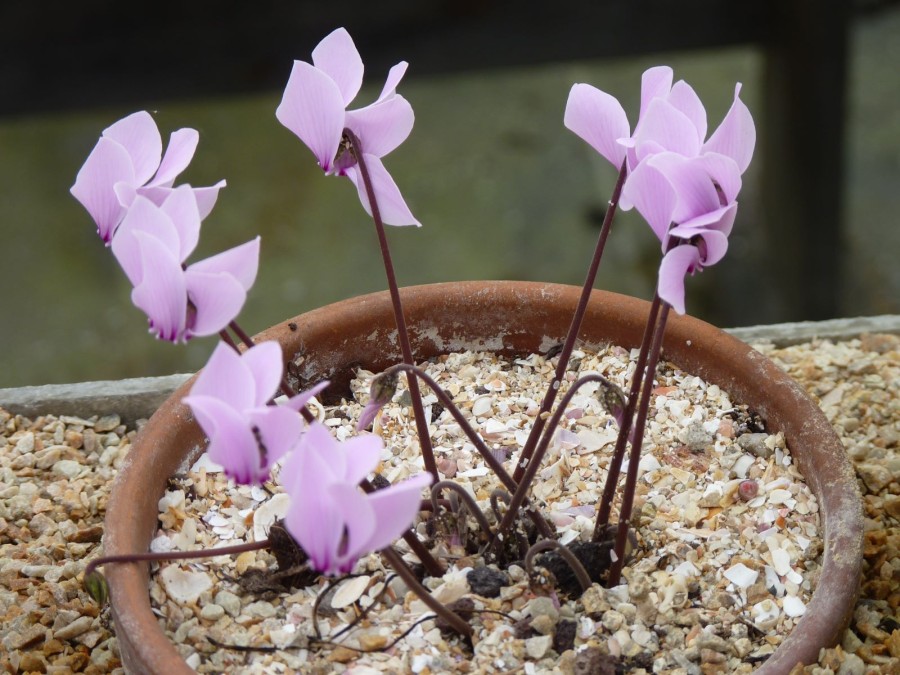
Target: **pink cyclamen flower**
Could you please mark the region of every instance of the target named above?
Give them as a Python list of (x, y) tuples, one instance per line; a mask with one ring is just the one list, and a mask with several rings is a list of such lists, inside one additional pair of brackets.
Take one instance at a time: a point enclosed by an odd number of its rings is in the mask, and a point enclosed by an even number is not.
[(713, 152), (731, 157), (738, 165), (742, 174), (750, 162), (755, 144), (755, 127), (748, 109), (739, 97), (741, 85), (736, 86), (733, 104), (719, 126), (706, 141), (707, 119), (705, 108), (693, 88), (682, 80), (672, 85), (673, 73), (672, 68), (662, 66), (648, 69), (642, 77), (640, 115), (633, 134), (624, 110), (618, 100), (593, 86), (581, 83), (573, 85), (568, 98), (564, 119), (564, 125), (587, 142), (618, 169), (627, 158), (629, 171), (633, 171), (639, 162), (655, 153), (669, 151), (688, 157)]
[(225, 473), (237, 482), (247, 484), (260, 484), (268, 479), (273, 464), (287, 454), (298, 442), (305, 424), (298, 411), (329, 383), (324, 382), (280, 405), (267, 405), (277, 391), (283, 372), (282, 350), (277, 342), (267, 341), (256, 345), (239, 355), (227, 344), (220, 342), (183, 402), (191, 407), (195, 417), (209, 439), (207, 451), (213, 461), (223, 466)]
[(277, 119), (300, 138), (311, 149), (324, 173), (347, 176), (356, 186), (362, 206), (371, 216), (372, 210), (356, 160), (344, 144), (344, 129), (350, 129), (359, 141), (383, 221), (391, 225), (421, 225), (411, 213), (397, 186), (380, 160), (397, 147), (408, 137), (414, 122), (414, 113), (408, 101), (396, 93), (396, 88), (405, 73), (408, 63), (402, 62), (391, 68), (381, 93), (374, 103), (356, 110), (346, 109), (358, 93), (362, 83), (364, 68), (361, 58), (348, 32), (340, 27), (324, 38), (312, 52), (312, 64), (295, 60), (283, 98), (276, 112)]
[[(162, 140), (156, 124), (148, 112), (142, 111), (127, 116), (106, 129), (80, 170), (70, 192), (87, 210), (97, 224), (98, 233), (107, 245), (111, 242), (114, 232), (137, 195), (141, 195), (160, 205), (171, 192), (174, 180), (190, 163), (199, 139), (198, 131), (188, 128), (180, 129), (172, 133), (164, 156), (162, 152)], [(213, 186), (202, 188), (192, 188), (196, 198), (201, 218), (205, 218), (214, 206), (219, 189), (226, 184), (224, 180)]]
[(740, 170), (736, 162), (729, 157), (713, 153), (687, 158), (672, 152), (663, 152), (648, 158), (638, 165), (626, 181), (623, 192), (646, 220), (660, 240), (665, 254), (660, 266), (658, 291), (661, 298), (667, 302), (679, 313), (685, 313), (684, 292), (684, 278), (718, 262), (726, 253), (738, 206), (736, 197), (741, 185)]
[(239, 312), (256, 277), (259, 253), (259, 237), (246, 243), (186, 267), (183, 263), (196, 246), (199, 236), (200, 216), (194, 194), (190, 186), (181, 186), (170, 193), (160, 207), (144, 196), (137, 196), (116, 232), (111, 245), (112, 251), (133, 286), (132, 302), (147, 314), (151, 332), (160, 339), (173, 342), (186, 341), (194, 336), (212, 335), (225, 328)]
[(393, 486), (367, 494), (362, 493), (358, 485), (378, 464), (383, 447), (381, 439), (375, 435), (356, 436), (340, 444), (323, 425), (313, 424), (307, 430), (296, 449), (285, 461), (280, 477), (292, 499), (285, 520), (287, 529), (307, 554), (312, 568), (329, 575), (345, 574), (351, 571), (359, 557), (388, 546), (410, 527), (419, 509), (422, 489), (432, 483), (430, 474), (422, 473)]

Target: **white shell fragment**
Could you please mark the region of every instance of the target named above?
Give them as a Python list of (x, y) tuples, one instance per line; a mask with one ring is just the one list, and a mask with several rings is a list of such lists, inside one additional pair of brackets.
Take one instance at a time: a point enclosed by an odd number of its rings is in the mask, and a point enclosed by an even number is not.
[(255, 511), (253, 517), (253, 535), (255, 541), (259, 541), (268, 537), (268, 531), (271, 526), (276, 520), (284, 518), (290, 504), (290, 497), (285, 493), (280, 493), (275, 495), (270, 499), (262, 504)]
[(191, 603), (197, 600), (202, 593), (212, 587), (212, 581), (206, 572), (193, 572), (184, 570), (177, 565), (172, 564), (164, 566), (158, 576), (167, 595), (173, 600), (180, 603)]
[(367, 575), (362, 575), (348, 580), (341, 583), (331, 600), (331, 607), (335, 609), (341, 609), (350, 605), (358, 600), (365, 591), (369, 584), (371, 577)]
[(800, 598), (792, 595), (788, 595), (783, 598), (782, 605), (785, 614), (790, 617), (799, 617), (806, 613), (806, 606)]
[(758, 572), (749, 568), (742, 563), (738, 563), (723, 572), (723, 575), (736, 586), (740, 588), (747, 588), (753, 585), (758, 577)]

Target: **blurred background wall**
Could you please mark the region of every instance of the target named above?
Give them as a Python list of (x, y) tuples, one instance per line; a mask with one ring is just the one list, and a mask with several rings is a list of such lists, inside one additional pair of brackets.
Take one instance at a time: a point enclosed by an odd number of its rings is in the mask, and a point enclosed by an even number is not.
[[(294, 58), (306, 60), (318, 40), (340, 24), (349, 27), (367, 65), (366, 85), (357, 100), (361, 106), (376, 98), (389, 66), (403, 59), (411, 64), (400, 90), (416, 111), (416, 125), (409, 140), (385, 160), (422, 228), (391, 228), (389, 234), (401, 285), (460, 279), (526, 279), (581, 284), (614, 179), (613, 169), (561, 124), (566, 97), (573, 82), (588, 82), (618, 97), (635, 121), (642, 70), (664, 62), (695, 87), (707, 106), (711, 130), (725, 114), (738, 80), (761, 133), (757, 156), (746, 177), (727, 260), (688, 281), (688, 312), (722, 326), (900, 312), (900, 222), (900, 76), (900, 7), (893, 3), (727, 2), (436, 2), (257, 3), (237, 13), (203, 1), (181, 6), (126, 6), (106, 0), (77, 3), (7, 3), (0, 15), (0, 387), (186, 372), (201, 368), (213, 346), (212, 338), (193, 340), (187, 347), (158, 343), (146, 334), (146, 317), (130, 304), (128, 282), (98, 238), (91, 218), (67, 191), (103, 128), (135, 110), (152, 110), (164, 137), (181, 126), (200, 130), (200, 147), (182, 181), (205, 186), (225, 177), (229, 183), (205, 224), (195, 260), (262, 234), (261, 270), (239, 321), (251, 332), (319, 305), (385, 287), (374, 231), (348, 180), (322, 177), (310, 152), (273, 117)], [(658, 243), (638, 216), (629, 212), (618, 216), (596, 286), (650, 298), (659, 259)]]

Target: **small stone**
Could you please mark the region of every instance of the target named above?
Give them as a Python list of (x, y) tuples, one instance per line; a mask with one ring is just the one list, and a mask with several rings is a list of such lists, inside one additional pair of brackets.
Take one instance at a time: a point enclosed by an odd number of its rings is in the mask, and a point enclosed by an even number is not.
[(581, 602), (586, 613), (590, 616), (598, 618), (605, 612), (611, 609), (611, 605), (607, 598), (605, 589), (597, 584), (594, 584), (584, 592), (581, 598)]
[(472, 593), (487, 598), (494, 598), (499, 596), (501, 589), (510, 583), (507, 575), (492, 567), (483, 566), (474, 568), (468, 573), (466, 578)]
[(871, 492), (876, 494), (880, 492), (890, 484), (893, 479), (893, 476), (890, 470), (881, 465), (873, 463), (860, 463), (855, 466), (857, 472)]
[(598, 647), (590, 646), (577, 654), (575, 658), (574, 671), (575, 675), (614, 675), (616, 672), (616, 659), (612, 656), (608, 654), (603, 654)]
[(196, 601), (202, 593), (212, 587), (212, 582), (206, 572), (193, 572), (184, 570), (176, 565), (168, 565), (161, 570), (158, 576), (163, 587), (169, 597), (177, 603), (190, 603)]
[(62, 628), (54, 631), (54, 638), (60, 640), (69, 640), (79, 636), (89, 631), (93, 624), (94, 618), (87, 616), (81, 616)]
[(43, 641), (46, 635), (46, 628), (38, 624), (33, 624), (21, 632), (11, 631), (3, 637), (2, 642), (3, 646), (10, 651), (18, 650), (35, 645), (37, 643)]
[(328, 655), (327, 660), (336, 663), (348, 663), (357, 658), (358, 652), (347, 648), (343, 646), (336, 646)]
[(244, 609), (244, 613), (250, 616), (256, 617), (269, 618), (275, 616), (277, 610), (275, 608), (271, 603), (263, 601), (258, 601), (249, 604)]
[(774, 449), (768, 448), (765, 442), (768, 437), (767, 433), (747, 433), (738, 437), (737, 442), (740, 447), (745, 451), (759, 457), (767, 459), (774, 455)]
[(60, 460), (54, 464), (52, 468), (53, 472), (65, 476), (66, 478), (73, 479), (79, 475), (83, 468), (81, 464), (73, 460)]
[(713, 436), (705, 430), (700, 422), (694, 421), (679, 434), (678, 438), (683, 443), (694, 453), (701, 452), (713, 444)]
[(201, 618), (208, 620), (215, 621), (224, 616), (225, 610), (221, 605), (213, 603), (204, 606), (201, 611)]
[(102, 416), (97, 421), (94, 426), (95, 431), (100, 432), (108, 432), (113, 430), (121, 424), (121, 421), (119, 415), (114, 414), (112, 415)]
[(525, 650), (529, 658), (536, 660), (543, 658), (551, 648), (553, 643), (553, 638), (549, 635), (539, 635), (525, 640)]
[(368, 633), (360, 636), (359, 641), (361, 649), (368, 651), (382, 650), (387, 644), (387, 637), (383, 635)]
[(866, 665), (860, 657), (851, 653), (845, 653), (843, 660), (837, 671), (837, 675), (864, 675), (866, 672)]
[(214, 599), (216, 604), (222, 607), (230, 616), (235, 617), (239, 615), (241, 611), (241, 602), (238, 596), (226, 590), (217, 592)]
[(331, 600), (331, 607), (335, 609), (341, 609), (354, 603), (360, 598), (367, 588), (370, 581), (370, 577), (366, 575), (355, 577), (341, 583)]

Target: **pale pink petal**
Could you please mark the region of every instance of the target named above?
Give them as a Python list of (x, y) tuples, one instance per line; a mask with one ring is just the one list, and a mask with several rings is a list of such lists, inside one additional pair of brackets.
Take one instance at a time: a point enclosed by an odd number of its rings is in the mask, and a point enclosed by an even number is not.
[(121, 220), (125, 211), (114, 191), (114, 186), (120, 182), (130, 185), (135, 181), (134, 171), (130, 157), (124, 147), (115, 141), (107, 138), (101, 138), (96, 145), (79, 171), (70, 192), (86, 209), (97, 225), (99, 235), (107, 244), (111, 240), (115, 229)]
[(419, 510), (423, 490), (431, 484), (432, 477), (429, 473), (423, 472), (391, 487), (367, 495), (367, 500), (375, 515), (376, 529), (364, 546), (364, 551), (378, 551), (389, 545), (410, 528)]
[(152, 186), (172, 186), (176, 177), (186, 169), (194, 155), (199, 139), (199, 134), (195, 129), (183, 128), (172, 133), (165, 153), (153, 178), (147, 185)]
[(243, 415), (215, 396), (199, 396), (191, 395), (183, 399), (183, 403), (191, 407), (194, 417), (209, 439), (207, 454), (212, 461), (222, 466), (226, 474), (238, 483), (247, 484), (259, 484), (268, 477), (268, 472), (263, 466), (259, 445)]
[(384, 405), (384, 404), (374, 399), (372, 399), (362, 410), (358, 419), (356, 427), (357, 431), (361, 431), (366, 429), (372, 424)]
[(162, 340), (176, 342), (184, 340), (187, 304), (187, 295), (184, 276), (180, 263), (168, 248), (159, 239), (142, 231), (134, 231), (134, 237), (138, 238), (141, 257), (142, 280), (132, 291), (132, 301), (148, 315), (151, 331)]
[(698, 157), (691, 160), (691, 162), (701, 166), (718, 186), (722, 192), (720, 200), (726, 203), (734, 201), (737, 197), (742, 186), (741, 172), (737, 164), (731, 157), (713, 152), (706, 152)]
[(352, 130), (359, 140), (364, 154), (383, 157), (400, 145), (409, 136), (414, 124), (414, 113), (411, 106), (404, 97), (396, 95), (385, 101), (373, 104), (361, 109), (347, 112), (345, 126)]
[(337, 474), (340, 481), (353, 486), (357, 485), (371, 472), (377, 467), (383, 447), (383, 443), (380, 437), (373, 435), (363, 435), (350, 438), (340, 444), (341, 451), (345, 456), (345, 462), (343, 474)]
[(658, 291), (660, 298), (669, 303), (678, 314), (685, 314), (684, 287), (684, 281), (686, 274), (694, 272), (700, 263), (700, 257), (698, 249), (691, 245), (681, 245), (670, 250), (664, 257), (660, 265)]
[(145, 185), (156, 172), (160, 164), (162, 149), (162, 141), (156, 123), (147, 111), (141, 111), (130, 115), (104, 130), (103, 135), (121, 144), (129, 154), (134, 167), (135, 181), (136, 185)]
[(699, 215), (718, 209), (721, 205), (718, 193), (712, 179), (706, 171), (704, 166), (676, 153), (664, 152), (652, 155), (647, 161), (648, 164), (662, 173), (667, 179), (677, 195), (677, 205), (670, 219), (677, 223), (683, 223)]
[[(382, 220), (386, 225), (403, 226), (412, 225), (421, 226), (420, 222), (412, 215), (398, 188), (381, 161), (376, 156), (365, 154), (365, 159)], [(346, 174), (357, 188), (360, 200), (366, 212), (372, 215), (371, 209), (365, 187), (357, 166), (346, 169)]]
[[(334, 482), (329, 464), (322, 455), (310, 442), (310, 435), (322, 425), (311, 425), (301, 440), (300, 447), (288, 455), (280, 474), (282, 482), (291, 497), (291, 502), (285, 518), (285, 525), (292, 536), (307, 554), (313, 567), (318, 570), (329, 570), (333, 564), (337, 548), (344, 535), (341, 515), (334, 506), (329, 488)], [(327, 430), (322, 430), (330, 440)]]
[(307, 390), (288, 399), (283, 405), (296, 411), (301, 410), (312, 398), (316, 396), (322, 391), (328, 387), (330, 381), (326, 380), (319, 383)]
[[(694, 235), (689, 233), (693, 231), (711, 229), (720, 232), (726, 236), (730, 234), (736, 217), (737, 207), (737, 202), (733, 202), (714, 210), (700, 215), (692, 219), (679, 224), (678, 231), (684, 233), (676, 236), (681, 236), (687, 238)], [(676, 231), (673, 227), (672, 234)]]
[(275, 394), (281, 381), (284, 367), (282, 350), (279, 343), (271, 340), (267, 340), (259, 343), (250, 348), (242, 354), (241, 359), (243, 366), (252, 376), (251, 398), (253, 406), (265, 406)]
[(225, 180), (220, 180), (215, 185), (206, 187), (192, 188), (195, 196), (201, 220), (205, 219), (212, 210), (216, 203), (219, 190), (227, 185)]
[(213, 273), (224, 272), (234, 277), (246, 291), (252, 287), (255, 280), (258, 268), (260, 244), (260, 237), (258, 236), (254, 239), (193, 264), (188, 268), (196, 272)]
[(300, 61), (295, 62), (281, 102), (276, 111), (276, 117), (282, 124), (298, 136), (310, 149), (316, 157), (320, 167), (327, 173), (331, 171), (333, 162), (339, 146), (345, 126), (345, 104), (337, 85), (330, 77), (310, 64)]
[(224, 342), (219, 342), (203, 369), (199, 373), (190, 391), (190, 396), (206, 396), (218, 398), (235, 409), (240, 410), (255, 406), (254, 392), (255, 384), (251, 371), (244, 365), (242, 358), (233, 348)]
[(199, 239), (201, 221), (193, 191), (189, 185), (182, 185), (172, 191), (162, 204), (161, 211), (169, 217), (177, 232), (179, 244), (176, 249), (180, 261), (184, 262), (196, 246)]
[(330, 574), (345, 574), (351, 572), (359, 557), (373, 551), (367, 545), (377, 530), (376, 516), (366, 496), (362, 494), (357, 486), (347, 483), (335, 483), (330, 486), (329, 491), (332, 502), (346, 529), (346, 541), (342, 550), (337, 550), (331, 568), (323, 571)]
[(641, 162), (627, 178), (623, 188), (623, 197), (627, 197), (628, 202), (634, 205), (648, 223), (660, 241), (665, 241), (677, 202), (677, 195), (665, 176), (646, 162)]
[(403, 77), (408, 67), (408, 62), (402, 61), (392, 67), (389, 72), (382, 90), (376, 102), (382, 101), (396, 93), (396, 88)]
[(698, 141), (701, 145), (706, 137), (707, 127), (707, 117), (705, 109), (699, 97), (693, 88), (681, 79), (672, 88), (667, 98), (668, 102), (690, 119), (696, 129)]
[(735, 91), (735, 97), (732, 105), (722, 122), (703, 147), (704, 152), (715, 152), (725, 155), (734, 159), (742, 174), (746, 169), (752, 158), (755, 146), (756, 136), (755, 124), (749, 110), (739, 97), (741, 84), (737, 83)]
[(665, 98), (671, 89), (673, 78), (673, 70), (667, 66), (658, 66), (647, 69), (642, 75), (641, 93), (640, 116), (643, 117), (652, 99), (660, 97)]
[(618, 169), (625, 158), (626, 149), (618, 140), (630, 136), (630, 127), (624, 110), (618, 100), (606, 93), (590, 85), (581, 83), (573, 85), (568, 98), (564, 116), (564, 125), (585, 141)]
[(701, 266), (708, 267), (714, 265), (724, 257), (728, 248), (728, 239), (727, 235), (720, 231), (714, 230), (705, 230), (699, 234), (703, 241), (703, 246), (701, 252)]
[(278, 461), (294, 448), (300, 438), (304, 425), (303, 419), (296, 411), (280, 406), (266, 406), (249, 412), (250, 421), (258, 431), (262, 445), (265, 450), (266, 460), (262, 468), (268, 473), (274, 463)]
[(137, 197), (118, 228), (111, 244), (112, 251), (132, 285), (140, 284), (144, 276), (144, 268), (141, 255), (142, 241), (134, 236), (138, 232), (143, 233), (156, 241), (167, 250), (173, 259), (177, 259), (180, 243), (177, 229), (167, 214), (147, 199), (142, 197)]
[(192, 315), (187, 325), (186, 337), (214, 335), (223, 330), (237, 316), (246, 300), (246, 291), (237, 279), (225, 272), (198, 272), (191, 266), (183, 274), (187, 295), (193, 307)]
[(645, 159), (648, 155), (657, 152), (659, 147), (690, 157), (696, 156), (700, 149), (700, 141), (693, 123), (685, 114), (663, 99), (655, 98), (650, 102), (645, 115), (642, 116), (640, 127), (635, 131), (634, 138), (637, 161)]
[(359, 91), (363, 80), (364, 66), (359, 53), (349, 33), (343, 27), (337, 29), (324, 38), (312, 52), (313, 65), (333, 80), (338, 88), (342, 97), (343, 108), (350, 104)]
[[(113, 185), (113, 190), (120, 205), (126, 209), (129, 208), (137, 196), (144, 188), (137, 187), (132, 183), (125, 181), (119, 181)], [(165, 191), (159, 200), (151, 198), (152, 202), (160, 206), (166, 197), (170, 192), (172, 188), (160, 188)]]

